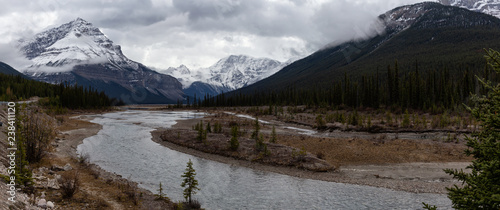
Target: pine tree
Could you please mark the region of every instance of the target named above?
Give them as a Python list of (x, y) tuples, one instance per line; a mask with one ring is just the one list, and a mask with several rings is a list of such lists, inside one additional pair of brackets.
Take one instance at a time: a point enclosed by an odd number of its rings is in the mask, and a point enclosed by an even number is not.
[[(472, 137), (467, 137), (467, 146), (470, 148), (465, 151), (466, 155), (475, 157), (471, 165), (466, 167), (473, 170), (469, 173), (459, 170), (446, 169), (445, 172), (462, 182), (463, 186), (455, 186), (451, 188), (447, 188), (448, 192), (448, 196), (452, 202), (454, 208), (459, 209), (500, 209), (500, 116), (497, 114), (500, 113), (500, 84), (494, 85), (489, 81), (485, 82), (481, 80), (480, 81), (488, 92), (485, 96), (473, 96), (472, 99), (476, 105), (472, 108), (467, 108), (471, 111), (474, 118), (481, 122), (482, 130), (478, 133), (472, 135)], [(500, 53), (489, 49), (486, 57), (490, 65), (494, 69), (497, 74), (500, 73)], [(431, 208), (428, 204), (426, 207)]]
[(230, 149), (234, 151), (236, 151), (237, 150), (239, 146), (238, 137), (239, 133), (239, 129), (238, 126), (232, 126), (231, 130), (231, 134), (232, 136), (230, 140)]
[(192, 203), (192, 195), (196, 194), (198, 190), (200, 190), (198, 187), (198, 181), (195, 179), (196, 173), (192, 166), (193, 164), (191, 160), (189, 158), (185, 172), (181, 177), (184, 178), (182, 184), (181, 182), (181, 187), (185, 188), (183, 193), (184, 197), (188, 203)]
[(255, 129), (253, 133), (252, 134), (251, 138), (257, 141), (258, 141), (259, 136), (260, 128), (259, 122), (257, 117), (256, 116), (254, 123), (255, 121), (254, 125), (254, 129)]
[(210, 122), (208, 122), (206, 128), (206, 132), (208, 133), (212, 133), (212, 131), (211, 127)]
[(271, 143), (275, 143), (277, 142), (277, 138), (275, 126), (273, 126), (272, 129), (271, 137), (270, 141)]
[(164, 192), (162, 191), (164, 191), (163, 188), (161, 181), (159, 184), (159, 191), (158, 189), (159, 193), (157, 195), (156, 193), (157, 200), (164, 200), (168, 199), (168, 198)]

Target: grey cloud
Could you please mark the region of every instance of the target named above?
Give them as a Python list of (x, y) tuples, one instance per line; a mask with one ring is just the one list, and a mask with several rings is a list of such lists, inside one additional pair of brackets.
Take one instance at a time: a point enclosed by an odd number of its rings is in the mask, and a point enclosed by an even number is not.
[(173, 0), (173, 5), (180, 11), (189, 15), (189, 19), (194, 20), (204, 19), (208, 18), (215, 19), (220, 19), (233, 17), (239, 15), (243, 11), (247, 9), (250, 1), (236, 0), (202, 0), (204, 1), (196, 0)]
[[(257, 43), (253, 43), (252, 49), (276, 50), (267, 54), (305, 55), (319, 49), (328, 43), (345, 41), (352, 38), (369, 36), (377, 33), (372, 21), (381, 13), (400, 5), (416, 2), (420, 0), (368, 0), (364, 1), (336, 0), (325, 1), (309, 0), (282, 0), (278, 1), (260, 0), (182, 0), (162, 1), (124, 0), (118, 1), (96, 0), (50, 0), (20, 1), (0, 0), (5, 9), (0, 10), (0, 23), (13, 20), (12, 12), (19, 13), (25, 20), (17, 20), (20, 24), (15, 32), (2, 33), (10, 37), (25, 37), (34, 31), (41, 32), (40, 19), (44, 17), (53, 25), (43, 25), (43, 27), (54, 27), (80, 17), (100, 28), (117, 44), (123, 45), (123, 49), (134, 49), (134, 53), (124, 52), (136, 56), (135, 59), (141, 59), (141, 52), (157, 52), (169, 47), (176, 52), (183, 52), (188, 49), (216, 46), (205, 44), (213, 40), (220, 40), (217, 46), (220, 52), (230, 48), (232, 53), (242, 54), (249, 48), (241, 43), (240, 37), (245, 37), (249, 40), (261, 40)], [(286, 45), (287, 43), (295, 43), (294, 47)], [(162, 63), (160, 59), (153, 63)], [(272, 45), (281, 45), (273, 48)], [(243, 52), (237, 53), (237, 49)], [(179, 63), (172, 66), (179, 66)], [(180, 57), (184, 55), (174, 55)]]

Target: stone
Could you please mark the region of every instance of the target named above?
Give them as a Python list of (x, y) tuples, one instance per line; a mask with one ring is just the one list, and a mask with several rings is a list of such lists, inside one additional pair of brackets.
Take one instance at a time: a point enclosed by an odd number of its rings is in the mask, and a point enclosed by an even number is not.
[(56, 189), (54, 190), (60, 189), (59, 183), (58, 183), (57, 179), (49, 179), (48, 178), (46, 187), (50, 189)]
[(64, 168), (60, 166), (56, 165), (53, 165), (51, 168), (51, 170), (56, 171), (64, 171)]
[(47, 203), (47, 208), (53, 209), (55, 206), (53, 202), (49, 201)]
[(64, 171), (68, 171), (73, 169), (71, 165), (68, 163), (63, 167)]
[(47, 203), (45, 199), (43, 198), (39, 200), (37, 206), (41, 208), (46, 208), (47, 207)]

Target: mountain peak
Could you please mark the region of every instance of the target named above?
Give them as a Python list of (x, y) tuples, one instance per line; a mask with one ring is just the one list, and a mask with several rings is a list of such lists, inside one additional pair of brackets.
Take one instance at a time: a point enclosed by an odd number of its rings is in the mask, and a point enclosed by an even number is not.
[(182, 98), (181, 84), (173, 77), (157, 73), (141, 64), (127, 58), (121, 51), (120, 45), (116, 45), (97, 28), (82, 18), (77, 19), (48, 30), (39, 33), (29, 40), (19, 42), (21, 50), (33, 64), (21, 70), (34, 79), (54, 83), (65, 81), (71, 84), (77, 83), (84, 86), (90, 85), (98, 89), (106, 92), (109, 96), (119, 98), (128, 103), (171, 103)]
[(494, 16), (498, 18), (500, 18), (500, 0), (438, 0), (441, 4), (446, 5), (459, 7), (468, 9), (473, 11), (480, 12)]
[(420, 3), (398, 7), (379, 16), (379, 18), (386, 26), (389, 33), (397, 33), (410, 27), (425, 28), (439, 28), (454, 27), (467, 28), (481, 25), (491, 27), (498, 27), (499, 22), (498, 21), (487, 18), (488, 15), (477, 12), (471, 12), (464, 8), (451, 7), (435, 2), (424, 2)]
[(73, 25), (76, 24), (80, 24), (91, 25), (91, 23), (79, 17), (74, 20), (69, 23), (72, 23)]
[(37, 34), (31, 39), (27, 41), (20, 41), (20, 47), (28, 59), (32, 60), (34, 64), (23, 71), (35, 72), (39, 71), (52, 73), (57, 72), (70, 71), (76, 65), (91, 63), (96, 63), (111, 62), (117, 65), (133, 66), (133, 69), (137, 69), (137, 64), (132, 62), (122, 54), (121, 49), (119, 45), (114, 45), (112, 41), (105, 36), (98, 28), (81, 18), (76, 19), (60, 26), (42, 32)]

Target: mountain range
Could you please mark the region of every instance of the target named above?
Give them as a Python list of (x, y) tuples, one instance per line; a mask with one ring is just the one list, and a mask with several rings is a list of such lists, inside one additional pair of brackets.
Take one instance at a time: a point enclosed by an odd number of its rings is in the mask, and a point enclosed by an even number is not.
[(231, 55), (221, 59), (216, 63), (210, 67), (191, 70), (184, 65), (182, 65), (176, 68), (171, 67), (166, 70), (158, 72), (170, 75), (178, 79), (182, 84), (185, 95), (191, 97), (195, 96), (202, 97), (207, 94), (213, 96), (223, 92), (227, 92), (241, 88), (254, 83), (268, 77), (277, 72), (287, 65), (294, 61), (293, 59), (283, 63), (269, 58), (255, 58), (244, 55)]
[(27, 59), (31, 60), (33, 64), (20, 71), (34, 79), (51, 83), (67, 82), (84, 86), (90, 86), (104, 91), (108, 96), (120, 99), (127, 103), (173, 103), (183, 99), (182, 85), (173, 77), (159, 73), (137, 62), (128, 59), (122, 52), (120, 46), (115, 44), (109, 39), (96, 27), (80, 18), (73, 21), (37, 34), (33, 38), (19, 41), (19, 46)]
[(388, 66), (398, 63), (401, 74), (415, 69), (418, 64), (418, 69), (426, 71), (447, 68), (451, 69), (466, 68), (475, 70), (484, 69), (484, 48), (500, 49), (500, 19), (482, 13), (471, 11), (467, 9), (430, 2), (416, 4), (399, 7), (380, 15), (378, 19), (384, 26), (383, 32), (367, 39), (350, 41), (337, 45), (327, 47), (316, 52), (287, 66), (277, 73), (258, 82), (238, 90), (237, 93), (251, 94), (264, 91), (280, 91), (288, 88), (307, 89), (330, 88), (333, 82), (342, 81), (345, 76), (354, 78), (378, 73), (385, 75)]
[(365, 40), (355, 40), (324, 48), (300, 60), (292, 59), (284, 63), (266, 58), (255, 58), (243, 55), (232, 55), (221, 59), (211, 67), (192, 70), (183, 65), (176, 68), (155, 71), (137, 62), (128, 59), (122, 52), (120, 46), (115, 44), (96, 27), (81, 18), (37, 34), (33, 38), (20, 40), (19, 47), (32, 64), (20, 70), (25, 74), (37, 80), (53, 83), (65, 81), (74, 84), (93, 87), (106, 92), (109, 96), (121, 99), (127, 103), (174, 103), (192, 96), (214, 95), (239, 89), (246, 93), (265, 90), (277, 90), (289, 87), (309, 88), (314, 87), (324, 87), (337, 80), (346, 74), (352, 75), (373, 74), (376, 70), (383, 74), (385, 68), (397, 60), (404, 71), (410, 70), (414, 63), (425, 69), (433, 68), (454, 63), (472, 68), (482, 68), (481, 57), (483, 48), (500, 48), (499, 19), (478, 12), (499, 16), (499, 0), (438, 0), (441, 4), (428, 2), (398, 7), (381, 15), (377, 18), (384, 27), (383, 33), (377, 34)]

